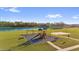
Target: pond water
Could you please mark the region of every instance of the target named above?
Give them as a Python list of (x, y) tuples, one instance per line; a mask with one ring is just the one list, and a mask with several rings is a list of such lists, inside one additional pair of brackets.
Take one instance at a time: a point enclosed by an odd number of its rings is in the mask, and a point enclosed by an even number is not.
[(34, 28), (28, 27), (30, 28), (25, 27), (27, 28), (21, 27), (0, 27), (0, 31), (6, 31), (17, 30), (37, 30), (39, 28)]

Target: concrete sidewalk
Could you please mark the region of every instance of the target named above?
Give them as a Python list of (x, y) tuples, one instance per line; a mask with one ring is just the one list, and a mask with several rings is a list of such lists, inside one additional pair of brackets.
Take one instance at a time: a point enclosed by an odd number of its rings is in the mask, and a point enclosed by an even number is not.
[(60, 51), (67, 51), (77, 48), (79, 48), (79, 45), (75, 45), (75, 46), (68, 47), (63, 49), (57, 50)]
[(48, 44), (55, 48), (59, 50), (63, 49), (61, 48), (49, 41), (47, 41)]

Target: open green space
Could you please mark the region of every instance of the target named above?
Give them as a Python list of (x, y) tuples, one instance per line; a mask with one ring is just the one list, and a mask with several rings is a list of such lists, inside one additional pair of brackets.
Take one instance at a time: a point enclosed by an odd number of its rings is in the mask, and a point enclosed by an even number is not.
[(24, 31), (8, 31), (10, 32), (7, 31), (5, 32), (0, 32), (0, 50), (6, 50), (13, 46), (15, 46), (23, 42), (25, 42), (25, 40), (18, 40), (18, 39), (21, 33), (22, 34), (26, 32)]
[[(47, 43), (43, 43), (43, 44), (34, 44), (34, 45), (31, 45), (27, 47), (19, 47), (19, 48), (18, 47), (16, 47), (18, 45), (28, 40), (24, 40), (24, 39), (23, 40), (18, 40), (18, 38), (20, 37), (21, 34), (30, 34), (30, 33), (38, 32), (38, 31), (34, 31), (33, 29), (32, 31), (26, 31), (24, 30), (23, 31), (21, 30), (21, 31), (5, 31), (5, 32), (0, 32), (0, 50), (8, 50), (8, 49), (12, 49), (12, 50), (21, 50), (21, 51), (27, 50), (28, 51), (28, 50), (32, 50), (33, 52), (34, 50), (36, 51), (39, 50), (39, 51), (43, 51), (44, 50), (44, 51), (51, 51), (51, 50), (56, 50), (55, 48), (52, 47), (48, 44)], [(16, 48), (13, 48), (13, 47), (16, 47)], [(19, 49), (19, 48), (21, 48)]]
[[(55, 41), (57, 42), (53, 42), (53, 43), (62, 48), (70, 47), (71, 46), (79, 44), (79, 41), (73, 40), (69, 38), (65, 38), (68, 36), (59, 35), (57, 36), (58, 35), (54, 35), (52, 36), (56, 36), (60, 38), (62, 39)], [(63, 32), (70, 33), (70, 37), (75, 39), (79, 39), (79, 28), (63, 28), (65, 29), (52, 30), (49, 31), (52, 32)]]
[[(65, 32), (70, 33), (70, 37), (74, 38), (79, 39), (79, 28), (65, 28), (63, 29), (53, 30), (53, 32)], [(51, 31), (51, 30), (50, 29), (50, 31)]]
[[(38, 31), (36, 30), (26, 30), (28, 31), (24, 30), (20, 30), (16, 31), (3, 31), (5, 32), (1, 31), (0, 32), (0, 50), (7, 50), (11, 48), (13, 50), (11, 51), (55, 51), (56, 49), (49, 45), (50, 44), (44, 43), (30, 45), (26, 47), (25, 45), (25, 47), (21, 46), (21, 47), (16, 47), (16, 46), (26, 41), (27, 41), (27, 39), (25, 40), (26, 39), (20, 40), (17, 39), (19, 38), (21, 34), (27, 34), (34, 33), (38, 33)], [(55, 30), (53, 29), (49, 29), (46, 31), (47, 35), (56, 36), (51, 34), (53, 32), (64, 32), (71, 33), (70, 36), (70, 37), (74, 38), (79, 39), (79, 28), (65, 28), (63, 29), (55, 29)], [(66, 38), (63, 36), (58, 35), (57, 37), (61, 38), (60, 39), (60, 40), (55, 41), (57, 42), (53, 42), (53, 43), (62, 48), (64, 48), (79, 44), (79, 42), (78, 41), (67, 38)], [(15, 47), (17, 48), (13, 48), (11, 47)], [(77, 50), (79, 50), (78, 48)], [(63, 42), (64, 42), (64, 43), (63, 44)]]
[(39, 44), (35, 44), (27, 46), (23, 46), (14, 48), (13, 51), (27, 51), (25, 50), (30, 51), (54, 51), (58, 49), (56, 49), (48, 44), (49, 43), (41, 43)]
[(72, 40), (67, 38), (60, 38), (62, 39), (55, 41), (57, 42), (53, 42), (54, 44), (62, 48), (66, 48), (71, 46), (79, 44), (79, 41)]

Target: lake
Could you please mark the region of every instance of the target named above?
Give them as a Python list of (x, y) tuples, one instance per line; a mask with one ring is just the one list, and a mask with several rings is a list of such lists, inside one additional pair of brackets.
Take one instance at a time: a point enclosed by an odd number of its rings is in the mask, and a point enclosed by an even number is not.
[(26, 27), (0, 27), (0, 31), (6, 31), (17, 30), (37, 30), (39, 28), (32, 28), (34, 27), (30, 28), (32, 27), (26, 28), (28, 27), (24, 28)]

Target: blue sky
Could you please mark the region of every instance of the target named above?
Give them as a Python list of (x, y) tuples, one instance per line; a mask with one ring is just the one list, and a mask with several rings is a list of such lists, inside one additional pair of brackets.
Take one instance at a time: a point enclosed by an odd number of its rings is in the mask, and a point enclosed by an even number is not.
[(44, 23), (48, 23), (48, 22), (52, 23), (57, 22), (63, 22), (69, 24), (79, 24), (79, 8), (77, 7), (70, 7), (72, 8), (68, 7), (0, 7), (0, 21), (9, 21), (13, 22), (17, 21), (30, 22)]

